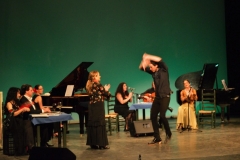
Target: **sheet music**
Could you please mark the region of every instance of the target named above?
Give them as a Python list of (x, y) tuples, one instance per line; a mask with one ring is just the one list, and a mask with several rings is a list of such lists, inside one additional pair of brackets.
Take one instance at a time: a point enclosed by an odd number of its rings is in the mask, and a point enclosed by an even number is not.
[(74, 85), (67, 85), (67, 90), (66, 88), (65, 96), (72, 96), (73, 91), (74, 87)]
[(33, 117), (49, 117), (49, 115), (45, 113), (41, 113), (43, 114), (29, 114)]
[(229, 90), (228, 89), (226, 83), (224, 79), (220, 80), (222, 81), (222, 85), (223, 85), (225, 91)]
[(226, 84), (225, 79), (222, 79), (222, 84), (224, 88), (225, 91), (233, 90), (235, 88), (228, 88)]

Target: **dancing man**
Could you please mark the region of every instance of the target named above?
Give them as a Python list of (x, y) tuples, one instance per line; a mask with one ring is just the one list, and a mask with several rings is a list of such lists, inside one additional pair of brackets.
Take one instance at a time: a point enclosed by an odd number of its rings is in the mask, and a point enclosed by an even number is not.
[(161, 119), (165, 129), (166, 135), (166, 137), (164, 141), (165, 145), (171, 138), (172, 134), (169, 125), (168, 121), (165, 115), (167, 110), (169, 107), (170, 97), (171, 91), (169, 81), (169, 77), (168, 68), (166, 64), (162, 61), (162, 58), (157, 56), (144, 53), (142, 57), (142, 60), (139, 66), (139, 69), (144, 70), (144, 71), (149, 73), (152, 75), (155, 87), (155, 92), (156, 96), (152, 104), (150, 117), (151, 119), (154, 132), (154, 137), (152, 141), (147, 144), (151, 144), (160, 143), (162, 142), (162, 140), (160, 136), (158, 124), (157, 119), (159, 112), (160, 114), (160, 119)]

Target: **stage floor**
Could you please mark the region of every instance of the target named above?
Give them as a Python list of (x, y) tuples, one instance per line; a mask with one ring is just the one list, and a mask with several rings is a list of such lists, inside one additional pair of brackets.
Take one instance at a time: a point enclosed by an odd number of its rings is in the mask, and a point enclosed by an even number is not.
[[(117, 133), (113, 131), (111, 136), (108, 136), (109, 143), (110, 149), (106, 150), (93, 150), (86, 146), (86, 134), (80, 137), (78, 124), (69, 124), (69, 130), (70, 132), (67, 136), (67, 145), (69, 150), (73, 152), (76, 156), (78, 160), (88, 160), (92, 159), (97, 160), (137, 160), (140, 153), (141, 157), (141, 160), (160, 160), (175, 159), (204, 160), (209, 160), (216, 159), (220, 160), (231, 159), (240, 159), (240, 118), (232, 118), (230, 122), (226, 122), (223, 124), (220, 123), (220, 118), (217, 118), (216, 128), (211, 129), (210, 125), (206, 125), (198, 130), (186, 131), (180, 133), (175, 129), (176, 123), (176, 119), (168, 119), (172, 132), (172, 137), (171, 141), (167, 144), (148, 145), (147, 143), (151, 141), (154, 137), (148, 136), (135, 138), (130, 136), (129, 132), (121, 131)], [(0, 159), (3, 160), (27, 160), (29, 156), (22, 156), (16, 157), (3, 155), (2, 151), (0, 151)], [(53, 138), (52, 143), (53, 141), (54, 146), (57, 146), (57, 138)], [(166, 134), (161, 130), (161, 138), (164, 139)]]

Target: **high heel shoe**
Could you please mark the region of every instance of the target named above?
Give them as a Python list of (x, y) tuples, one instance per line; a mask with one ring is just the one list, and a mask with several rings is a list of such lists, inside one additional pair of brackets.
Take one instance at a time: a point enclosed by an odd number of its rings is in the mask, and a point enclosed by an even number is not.
[(177, 129), (179, 133), (182, 133), (183, 131), (182, 127), (180, 127)]
[(100, 150), (105, 149), (110, 149), (110, 147), (108, 146), (99, 146), (99, 149), (102, 149)]

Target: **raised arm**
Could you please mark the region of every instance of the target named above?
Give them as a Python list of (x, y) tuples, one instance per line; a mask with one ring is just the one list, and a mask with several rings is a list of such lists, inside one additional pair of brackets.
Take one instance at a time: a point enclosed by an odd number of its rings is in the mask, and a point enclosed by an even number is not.
[(42, 98), (41, 96), (37, 96), (35, 100), (35, 102), (38, 102), (40, 107), (40, 109), (44, 111), (44, 113), (51, 112), (50, 108), (48, 107), (44, 108), (46, 107), (43, 107)]
[(145, 72), (145, 68), (150, 64), (150, 61), (153, 61), (158, 62), (162, 60), (162, 58), (157, 56), (146, 53), (144, 53), (142, 57), (142, 60), (139, 66), (139, 69), (143, 69)]
[(129, 100), (131, 103), (132, 99), (132, 92), (130, 92), (128, 96), (125, 97), (125, 100), (120, 93), (117, 93), (116, 97), (121, 104), (127, 103)]

